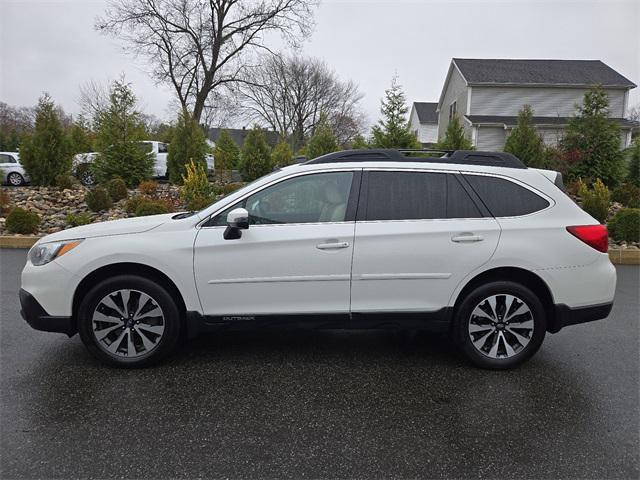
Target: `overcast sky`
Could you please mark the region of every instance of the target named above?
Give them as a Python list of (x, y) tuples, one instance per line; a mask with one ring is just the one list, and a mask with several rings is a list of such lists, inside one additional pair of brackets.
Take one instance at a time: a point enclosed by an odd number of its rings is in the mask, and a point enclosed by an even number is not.
[[(640, 85), (640, 0), (607, 0), (593, 1), (543, 0), (463, 1), (441, 0), (324, 0), (316, 13), (316, 26), (313, 36), (302, 46), (305, 53), (325, 59), (342, 78), (356, 81), (364, 94), (363, 107), (372, 122), (378, 118), (379, 100), (396, 72), (406, 92), (408, 101), (437, 101), (452, 57), (483, 58), (523, 58), (600, 59), (634, 82)], [(87, 80), (106, 81), (125, 73), (146, 112), (168, 120), (173, 116), (168, 107), (173, 92), (167, 87), (156, 85), (146, 76), (144, 63), (125, 54), (117, 41), (98, 34), (93, 28), (95, 17), (103, 13), (106, 0), (0, 0), (0, 100), (13, 105), (34, 105), (42, 91), (48, 91), (68, 112), (77, 113), (78, 87)], [(630, 106), (640, 104), (640, 87), (631, 92)]]

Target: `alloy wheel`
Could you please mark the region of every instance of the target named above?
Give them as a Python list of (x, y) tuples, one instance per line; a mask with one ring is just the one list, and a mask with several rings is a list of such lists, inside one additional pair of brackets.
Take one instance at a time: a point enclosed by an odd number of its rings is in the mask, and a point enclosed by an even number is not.
[(511, 294), (497, 294), (486, 298), (479, 302), (472, 312), (468, 324), (468, 334), (474, 347), (485, 356), (495, 359), (501, 359), (513, 357), (523, 351), (530, 342), (534, 331), (534, 320), (532, 312), (528, 305), (521, 299)]
[(163, 336), (165, 328), (165, 321), (163, 311), (157, 302), (149, 295), (141, 291), (128, 289), (121, 289), (107, 295), (97, 304), (92, 317), (92, 324), (93, 334), (99, 347), (111, 355), (123, 358), (133, 358), (147, 355), (158, 346)]
[(8, 182), (13, 186), (20, 186), (23, 182), (23, 177), (18, 173), (13, 173), (9, 174), (8, 178)]

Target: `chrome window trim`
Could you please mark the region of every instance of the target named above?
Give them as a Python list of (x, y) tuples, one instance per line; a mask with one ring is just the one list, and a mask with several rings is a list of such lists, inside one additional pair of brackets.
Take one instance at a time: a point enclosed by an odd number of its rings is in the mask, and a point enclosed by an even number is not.
[[(217, 215), (227, 209), (235, 206), (247, 198), (265, 189), (284, 181), (298, 177), (323, 173), (342, 172), (353, 173), (364, 170), (361, 168), (326, 168), (328, 169), (311, 170), (293, 173), (289, 175), (278, 178), (247, 193), (232, 203), (224, 206), (208, 215), (195, 226), (199, 229), (222, 228), (228, 228), (225, 226), (205, 226), (204, 224)], [(286, 225), (316, 225), (339, 224), (351, 224), (356, 222), (355, 221), (329, 222), (317, 222), (295, 223), (280, 223), (256, 225), (251, 225), (250, 228), (261, 227), (281, 226)]]

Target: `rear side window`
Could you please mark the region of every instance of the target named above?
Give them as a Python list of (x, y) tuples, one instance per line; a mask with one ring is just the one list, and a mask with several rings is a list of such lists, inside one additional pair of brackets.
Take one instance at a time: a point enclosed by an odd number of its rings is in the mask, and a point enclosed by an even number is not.
[(366, 220), (406, 220), (429, 219), (464, 218), (482, 217), (480, 213), (471, 199), (455, 177), (451, 174), (419, 172), (392, 172), (370, 171), (368, 177)]
[(543, 209), (549, 206), (549, 202), (533, 192), (511, 181), (501, 178), (487, 176), (473, 175), (465, 175), (465, 177), (493, 215), (499, 217), (519, 216), (529, 214)]

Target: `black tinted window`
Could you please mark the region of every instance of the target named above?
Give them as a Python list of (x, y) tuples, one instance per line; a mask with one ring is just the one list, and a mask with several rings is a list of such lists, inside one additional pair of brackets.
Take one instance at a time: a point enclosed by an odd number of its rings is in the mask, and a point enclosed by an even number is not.
[(494, 177), (474, 175), (465, 175), (466, 178), (494, 216), (499, 217), (525, 215), (545, 208), (550, 204), (546, 200), (529, 190), (508, 180)]
[(398, 220), (421, 219), (466, 218), (482, 216), (462, 187), (453, 175), (436, 173), (404, 172), (370, 172), (368, 182), (366, 220)]

